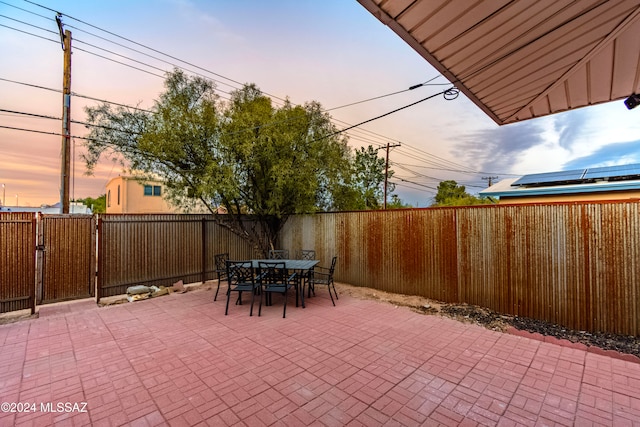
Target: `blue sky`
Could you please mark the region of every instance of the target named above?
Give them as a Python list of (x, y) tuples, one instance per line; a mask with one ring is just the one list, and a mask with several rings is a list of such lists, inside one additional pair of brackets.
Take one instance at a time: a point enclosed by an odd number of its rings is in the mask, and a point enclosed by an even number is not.
[[(57, 117), (61, 116), (61, 94), (21, 84), (61, 89), (63, 54), (57, 36), (53, 10), (64, 13), (63, 22), (73, 33), (72, 92), (118, 103), (148, 107), (162, 90), (162, 70), (170, 70), (172, 62), (215, 79), (221, 91), (228, 91), (245, 82), (255, 83), (266, 93), (298, 103), (318, 100), (343, 128), (375, 117), (439, 92), (443, 86), (428, 86), (344, 108), (339, 107), (403, 90), (434, 78), (433, 83), (447, 83), (441, 76), (398, 37), (353, 0), (195, 1), (184, 0), (72, 1), (34, 0), (38, 5), (22, 0), (1, 0), (0, 11), (0, 47), (4, 58), (0, 67), (0, 109)], [(499, 127), (463, 95), (451, 102), (438, 97), (370, 123), (350, 132), (352, 147), (402, 144), (391, 150), (390, 159), (398, 185), (396, 191), (404, 201), (421, 207), (430, 204), (439, 180), (454, 179), (475, 193), (483, 188), (489, 175), (505, 178), (531, 173), (640, 162), (640, 108), (630, 111), (620, 101)], [(0, 116), (0, 183), (6, 184), (6, 204), (37, 205), (59, 201), (60, 137), (2, 128), (7, 126), (49, 132), (60, 132), (60, 122), (1, 111)], [(81, 140), (76, 140), (72, 195), (78, 198), (103, 194), (106, 182), (122, 172), (120, 166), (103, 161), (93, 177), (84, 176)], [(96, 104), (86, 98), (72, 97), (72, 120), (84, 121), (83, 106)], [(71, 132), (78, 137), (87, 134), (83, 126), (74, 125)], [(146, 56), (115, 44), (111, 41), (142, 51)], [(116, 36), (124, 37), (154, 50), (148, 50)], [(118, 53), (136, 59), (142, 64), (123, 59)]]

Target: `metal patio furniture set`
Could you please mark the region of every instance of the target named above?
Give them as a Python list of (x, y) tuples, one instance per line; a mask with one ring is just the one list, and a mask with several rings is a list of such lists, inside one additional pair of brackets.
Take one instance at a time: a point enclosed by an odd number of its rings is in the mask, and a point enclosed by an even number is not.
[(295, 257), (291, 258), (288, 250), (269, 250), (268, 259), (230, 260), (228, 252), (215, 255), (215, 261), (218, 283), (214, 298), (216, 302), (221, 283), (227, 282), (225, 315), (227, 316), (232, 293), (237, 293), (236, 305), (242, 305), (243, 293), (251, 296), (249, 313), (252, 317), (255, 298), (259, 297), (258, 317), (262, 314), (262, 305), (272, 305), (273, 299), (272, 294), (281, 294), (283, 298), (283, 318), (286, 318), (287, 298), (290, 290), (295, 290), (296, 307), (300, 306), (305, 307), (304, 297), (305, 289), (308, 298), (315, 294), (315, 286), (327, 286), (333, 305), (338, 297), (333, 278), (337, 257), (333, 257), (329, 267), (320, 267), (314, 250), (304, 250), (298, 251)]

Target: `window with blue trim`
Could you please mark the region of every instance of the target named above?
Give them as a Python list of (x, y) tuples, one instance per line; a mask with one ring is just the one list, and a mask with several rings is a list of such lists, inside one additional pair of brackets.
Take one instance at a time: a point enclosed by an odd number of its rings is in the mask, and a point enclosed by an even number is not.
[(147, 196), (161, 196), (161, 186), (144, 185), (144, 195)]

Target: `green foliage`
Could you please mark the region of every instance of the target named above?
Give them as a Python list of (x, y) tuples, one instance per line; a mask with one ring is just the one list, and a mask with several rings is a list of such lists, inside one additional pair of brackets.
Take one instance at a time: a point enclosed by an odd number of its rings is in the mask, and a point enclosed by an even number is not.
[(401, 200), (399, 196), (395, 194), (392, 194), (390, 199), (387, 203), (387, 208), (390, 209), (397, 209), (410, 208), (414, 207), (411, 204), (405, 203)]
[(484, 204), (492, 204), (491, 200), (474, 196), (466, 192), (465, 186), (459, 185), (453, 180), (449, 180), (440, 182), (437, 193), (435, 197), (435, 203), (431, 206), (462, 206)]
[(378, 150), (369, 145), (366, 149), (362, 147), (355, 152), (355, 158), (353, 164), (353, 185), (357, 192), (356, 205), (358, 209), (380, 209), (383, 204), (384, 192), (383, 194), (385, 162), (383, 158), (378, 157)]
[(81, 203), (86, 206), (90, 208), (94, 214), (101, 214), (106, 213), (106, 194), (102, 194), (97, 198), (93, 198), (89, 197), (82, 199), (77, 199), (76, 201)]
[[(366, 148), (362, 147), (356, 150), (351, 161), (351, 177), (350, 186), (344, 191), (348, 192), (344, 196), (343, 210), (369, 210), (382, 209), (384, 204), (385, 159), (378, 156), (378, 149), (374, 149), (371, 145)], [(391, 195), (393, 206), (388, 202), (387, 207), (394, 208), (405, 207), (402, 203), (397, 195)], [(387, 189), (388, 196), (394, 191), (395, 187), (393, 183), (388, 182)], [(394, 170), (388, 170), (388, 180), (394, 175)]]
[[(346, 142), (316, 102), (294, 107), (288, 100), (283, 107), (277, 107), (252, 84), (232, 93), (230, 102), (224, 103), (216, 96), (214, 83), (198, 77), (189, 77), (176, 69), (166, 77), (164, 92), (150, 111), (119, 107), (114, 109), (106, 104), (86, 110), (91, 129), (84, 159), (90, 172), (102, 155), (117, 159), (131, 168), (161, 179), (167, 184), (166, 196), (173, 205), (188, 207), (200, 199), (214, 214), (221, 205), (230, 214), (218, 219), (219, 223), (252, 242), (263, 253), (273, 246), (277, 233), (289, 215), (327, 210), (339, 210), (353, 203), (354, 192), (349, 187), (352, 178), (349, 151)], [(258, 219), (259, 227), (252, 226), (241, 217), (247, 212)]]

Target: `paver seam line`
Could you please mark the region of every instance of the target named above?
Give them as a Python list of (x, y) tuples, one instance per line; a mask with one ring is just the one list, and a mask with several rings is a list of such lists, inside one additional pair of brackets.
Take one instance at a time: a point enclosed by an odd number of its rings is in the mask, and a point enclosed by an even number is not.
[[(116, 345), (126, 362), (129, 367), (135, 373), (136, 377), (141, 384), (143, 383), (139, 376), (138, 372), (134, 368), (134, 367), (129, 358), (125, 356), (125, 351), (121, 346), (118, 340), (114, 335), (111, 327), (104, 320), (98, 311), (98, 316), (106, 328), (110, 335), (112, 340), (114, 341)], [(155, 400), (151, 395), (153, 402), (153, 406), (157, 412), (161, 415), (165, 423), (168, 422), (163, 413), (157, 405)], [(89, 412), (89, 416), (92, 423), (94, 422), (91, 416), (91, 412)], [(74, 359), (76, 353), (74, 348)], [(130, 423), (136, 420), (129, 420)], [(129, 314), (132, 313), (128, 310)], [(123, 309), (127, 308), (123, 306)], [(83, 394), (84, 392), (84, 386), (83, 388)]]
[[(346, 341), (352, 344), (342, 350), (341, 353), (357, 346), (368, 339), (377, 336), (382, 336), (380, 332), (372, 335), (370, 337), (364, 338), (358, 342), (354, 343), (350, 341)], [(414, 369), (404, 377), (394, 383), (390, 381), (391, 385), (392, 383), (394, 388), (395, 387), (418, 370), (422, 364)], [(377, 399), (370, 404), (368, 404), (355, 396), (351, 395), (355, 399), (367, 406), (361, 413), (372, 406), (372, 405), (379, 400)], [(284, 356), (287, 360), (303, 369), (303, 372), (307, 372), (315, 377), (313, 373), (309, 372), (308, 369), (303, 367), (299, 365), (294, 361), (290, 360), (287, 356)], [(327, 355), (330, 358), (337, 356), (325, 351), (321, 348), (315, 346), (311, 346)], [(359, 371), (363, 370), (362, 369), (346, 361), (344, 363), (348, 364)], [(260, 346), (260, 344), (250, 337), (246, 337), (255, 344)], [(238, 414), (234, 411), (232, 407), (228, 409), (235, 414), (239, 418)], [(424, 362), (426, 363), (433, 356), (432, 356)], [(333, 389), (335, 386), (328, 383)], [(294, 338), (298, 341), (304, 344), (304, 342)], [(279, 383), (286, 381), (285, 379)], [(373, 407), (372, 410), (377, 410)], [(389, 353), (389, 351), (385, 353)]]
[[(558, 345), (553, 343), (540, 343), (536, 348), (534, 354), (531, 358), (522, 377), (518, 381), (518, 386), (516, 391), (523, 386), (522, 381), (530, 370), (533, 369), (532, 365), (538, 356), (546, 359), (546, 353), (542, 355), (542, 351), (544, 344), (551, 345)], [(582, 392), (582, 386), (584, 382), (586, 355), (582, 364), (582, 368), (580, 386), (576, 394), (579, 397)], [(573, 421), (574, 423), (578, 415), (579, 398), (575, 402), (575, 409), (573, 412)], [(505, 411), (512, 405), (512, 401), (516, 396), (516, 392), (513, 392), (508, 402)], [(545, 403), (543, 398), (541, 405), (541, 410), (536, 416), (535, 424), (539, 422), (541, 418), (540, 412)], [(557, 368), (560, 358), (556, 358), (554, 368), (554, 373)], [(531, 339), (526, 337), (517, 337), (519, 340), (524, 339)], [(545, 397), (548, 393), (548, 389), (545, 393)]]

